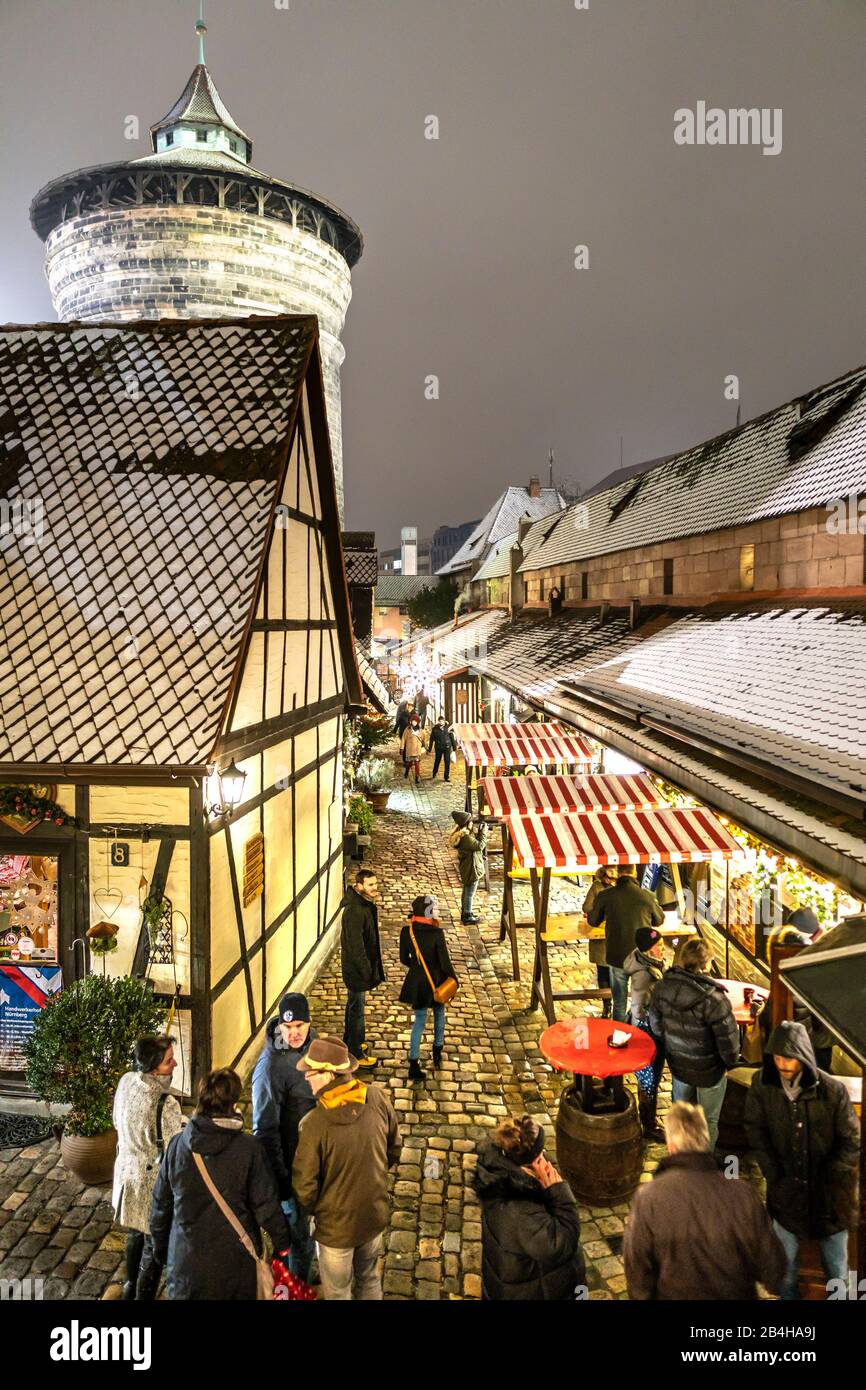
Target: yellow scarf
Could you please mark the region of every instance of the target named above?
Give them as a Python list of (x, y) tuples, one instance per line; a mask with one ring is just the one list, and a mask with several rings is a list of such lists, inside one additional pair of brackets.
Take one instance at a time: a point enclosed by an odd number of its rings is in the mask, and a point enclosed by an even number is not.
[(333, 1109), (351, 1103), (365, 1104), (367, 1086), (358, 1080), (353, 1079), (341, 1085), (326, 1090), (321, 1093), (319, 1099), (324, 1108)]

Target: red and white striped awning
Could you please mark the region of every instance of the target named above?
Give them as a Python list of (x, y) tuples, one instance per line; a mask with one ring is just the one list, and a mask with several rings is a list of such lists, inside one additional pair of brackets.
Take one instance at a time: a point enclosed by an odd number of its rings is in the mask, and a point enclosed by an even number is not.
[(649, 777), (644, 773), (619, 775), (607, 774), (593, 774), (576, 777), (565, 775), (543, 775), (516, 777), (495, 777), (483, 779), (481, 786), (492, 816), (500, 818), (518, 815), (597, 811), (620, 811), (667, 806), (665, 800)]
[(713, 813), (703, 809), (668, 808), (663, 810), (512, 816), (507, 821), (519, 866), (529, 869), (554, 868), (569, 870), (598, 867), (603, 864), (688, 862), (728, 859), (743, 852), (741, 848)]
[(473, 741), (461, 740), (461, 747), (466, 765), (470, 767), (482, 766), (493, 769), (520, 768), (531, 766), (568, 765), (591, 763), (594, 752), (589, 742), (574, 734), (559, 734), (547, 739), (541, 740), (527, 738), (505, 742), (483, 739)]
[(570, 731), (557, 723), (455, 723), (452, 727), (453, 732), (458, 741), (473, 741), (485, 740), (499, 742), (510, 742), (527, 738), (539, 740), (547, 740)]

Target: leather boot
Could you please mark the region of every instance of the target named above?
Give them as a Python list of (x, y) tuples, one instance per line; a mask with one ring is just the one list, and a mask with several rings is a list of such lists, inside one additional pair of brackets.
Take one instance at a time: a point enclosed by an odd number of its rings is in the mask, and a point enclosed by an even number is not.
[(427, 1074), (421, 1069), (419, 1060), (410, 1058), (409, 1063), (408, 1079), (411, 1081), (423, 1081)]
[(638, 1105), (641, 1127), (644, 1138), (654, 1141), (664, 1141), (665, 1137), (664, 1132), (658, 1125), (656, 1121), (657, 1101), (657, 1095), (651, 1096), (643, 1092), (638, 1091)]
[(433, 1048), (433, 1065), (434, 1071), (439, 1071), (441, 1067), (443, 1047), (434, 1045)]

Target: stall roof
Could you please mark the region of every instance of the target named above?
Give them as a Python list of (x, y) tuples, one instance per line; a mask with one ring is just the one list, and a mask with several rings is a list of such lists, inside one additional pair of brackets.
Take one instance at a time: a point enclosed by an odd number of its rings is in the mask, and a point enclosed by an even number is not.
[(456, 723), (451, 726), (457, 740), (476, 741), (486, 739), (499, 742), (510, 742), (526, 738), (546, 741), (570, 734), (568, 729), (555, 722), (535, 723), (489, 723)]
[(507, 825), (513, 841), (518, 862), (524, 868), (576, 869), (597, 867), (604, 864), (700, 862), (710, 860), (725, 860), (744, 852), (712, 812), (700, 809), (671, 808), (660, 810), (517, 816), (508, 817)]
[(866, 1069), (866, 945), (852, 945), (782, 961), (780, 968), (782, 977), (794, 995), (838, 1037), (842, 1046)]
[(665, 805), (664, 799), (650, 777), (645, 774), (591, 774), (586, 776), (546, 775), (486, 778), (481, 785), (491, 814), (496, 817), (591, 811), (618, 811), (646, 809)]
[(593, 755), (593, 747), (589, 742), (574, 734), (543, 740), (525, 739), (502, 742), (492, 740), (460, 741), (466, 767), (517, 768), (539, 765), (569, 765), (591, 762)]

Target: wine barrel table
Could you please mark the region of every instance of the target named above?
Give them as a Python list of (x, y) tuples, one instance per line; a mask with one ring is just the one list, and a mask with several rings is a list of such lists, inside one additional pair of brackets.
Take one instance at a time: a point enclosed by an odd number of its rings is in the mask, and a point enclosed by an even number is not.
[[(544, 1031), (539, 1042), (541, 1052), (555, 1069), (574, 1073), (575, 1083), (562, 1094), (556, 1124), (557, 1157), (560, 1168), (575, 1195), (590, 1206), (609, 1206), (629, 1198), (639, 1182), (643, 1159), (643, 1143), (635, 1097), (623, 1087), (622, 1076), (640, 1070), (654, 1060), (656, 1048), (649, 1034), (631, 1025), (594, 1017), (580, 1017), (559, 1021)], [(611, 1047), (609, 1040), (615, 1029), (628, 1034), (628, 1042), (621, 1048)], [(595, 1077), (611, 1083), (607, 1089), (596, 1086)]]

